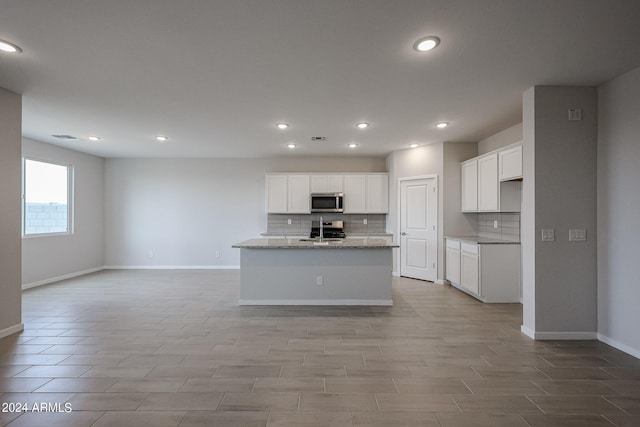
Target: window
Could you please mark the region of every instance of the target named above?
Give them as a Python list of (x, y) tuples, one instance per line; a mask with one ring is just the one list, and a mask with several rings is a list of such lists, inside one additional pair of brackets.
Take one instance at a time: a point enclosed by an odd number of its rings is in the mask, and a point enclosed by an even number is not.
[(23, 236), (50, 234), (67, 234), (72, 232), (72, 211), (71, 207), (72, 171), (72, 166), (57, 164), (25, 158), (23, 164)]

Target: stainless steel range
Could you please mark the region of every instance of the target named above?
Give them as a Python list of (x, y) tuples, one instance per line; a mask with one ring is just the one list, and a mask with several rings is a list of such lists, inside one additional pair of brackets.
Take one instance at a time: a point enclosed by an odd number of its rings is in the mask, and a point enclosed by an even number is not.
[(344, 221), (312, 221), (312, 226), (310, 235), (310, 239), (311, 238), (321, 237), (321, 228), (322, 230), (322, 234), (324, 238), (345, 238), (344, 227)]

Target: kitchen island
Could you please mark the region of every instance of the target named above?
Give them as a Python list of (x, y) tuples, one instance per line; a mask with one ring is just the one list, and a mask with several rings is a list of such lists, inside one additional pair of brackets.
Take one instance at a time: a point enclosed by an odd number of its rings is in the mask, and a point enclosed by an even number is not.
[(388, 306), (392, 305), (391, 287), (392, 283), (392, 249), (398, 246), (378, 238), (327, 239), (321, 242), (309, 239), (268, 238), (247, 240), (232, 246), (241, 250), (241, 270), (240, 305), (367, 305)]

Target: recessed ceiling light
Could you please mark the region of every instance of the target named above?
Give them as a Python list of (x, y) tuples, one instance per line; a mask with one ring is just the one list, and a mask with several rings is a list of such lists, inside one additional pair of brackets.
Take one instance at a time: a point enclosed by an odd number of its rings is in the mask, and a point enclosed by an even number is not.
[(100, 141), (101, 139), (100, 137), (96, 136), (90, 136), (87, 138), (91, 141)]
[(369, 123), (363, 122), (359, 122), (361, 123), (357, 123), (356, 126), (361, 129), (365, 129), (369, 127), (370, 125)]
[(277, 123), (276, 126), (278, 129), (285, 129), (289, 128), (290, 125), (286, 123)]
[(417, 51), (421, 52), (425, 52), (433, 49), (440, 44), (440, 39), (435, 36), (428, 36), (418, 40), (414, 43), (413, 48)]
[(168, 141), (169, 138), (166, 136), (159, 135), (161, 136), (156, 136), (156, 139), (161, 142), (164, 142)]
[(414, 148), (418, 147), (418, 144), (412, 143), (414, 144), (410, 144), (409, 146), (410, 148)]
[(5, 52), (12, 53), (18, 53), (22, 52), (22, 49), (18, 46), (14, 44), (4, 40), (0, 40), (0, 50)]
[(296, 148), (296, 144), (292, 143), (288, 143), (290, 144), (287, 144), (287, 146), (289, 149), (293, 149)]
[(349, 145), (348, 143), (348, 147), (352, 149), (358, 147), (358, 144), (354, 143), (350, 143)]
[(440, 122), (435, 125), (438, 128), (445, 128), (450, 124), (447, 122)]

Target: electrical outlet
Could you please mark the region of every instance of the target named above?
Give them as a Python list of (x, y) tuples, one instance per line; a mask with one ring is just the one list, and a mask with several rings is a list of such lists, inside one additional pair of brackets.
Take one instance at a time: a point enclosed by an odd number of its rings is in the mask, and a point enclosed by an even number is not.
[(498, 222), (499, 221), (495, 220), (493, 222), (493, 228), (496, 229), (498, 228)]
[(290, 225), (292, 224), (292, 219), (290, 218), (288, 219), (287, 220), (287, 224)]
[(149, 250), (149, 258), (153, 258), (154, 256), (154, 252), (153, 250)]
[(367, 218), (364, 218), (363, 221), (363, 225), (367, 225), (368, 223), (368, 222)]
[(215, 253), (215, 257), (218, 258), (220, 257), (220, 251), (216, 251)]
[(322, 275), (318, 275), (316, 279), (316, 285), (321, 286), (323, 285), (323, 277)]

